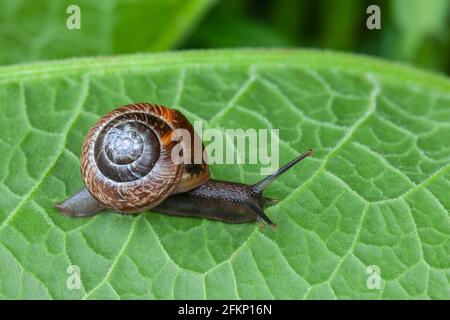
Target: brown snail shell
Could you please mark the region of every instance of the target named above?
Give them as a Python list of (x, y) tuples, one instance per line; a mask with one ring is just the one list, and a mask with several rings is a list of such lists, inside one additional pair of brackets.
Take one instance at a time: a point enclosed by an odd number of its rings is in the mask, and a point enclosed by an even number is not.
[[(109, 208), (126, 213), (134, 213), (155, 207), (172, 194), (187, 191), (204, 183), (209, 179), (209, 169), (206, 163), (194, 164), (173, 163), (171, 156), (172, 150), (180, 141), (173, 141), (173, 133), (175, 129), (187, 129), (193, 138), (196, 134), (191, 124), (179, 111), (155, 104), (143, 103), (137, 103), (123, 106), (108, 113), (97, 121), (89, 131), (83, 143), (80, 160), (82, 176), (87, 189), (94, 198)], [(193, 158), (194, 152), (191, 152)]]

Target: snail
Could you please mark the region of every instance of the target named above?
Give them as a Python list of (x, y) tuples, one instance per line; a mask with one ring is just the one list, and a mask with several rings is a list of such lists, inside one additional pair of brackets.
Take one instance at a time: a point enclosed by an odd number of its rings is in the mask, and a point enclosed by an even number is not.
[[(74, 217), (88, 217), (96, 214), (104, 209), (108, 209), (127, 214), (135, 214), (149, 209), (168, 215), (201, 217), (231, 223), (242, 223), (256, 221), (262, 225), (267, 224), (276, 226), (264, 212), (267, 206), (274, 204), (276, 200), (262, 196), (264, 190), (278, 177), (303, 159), (312, 154), (312, 150), (307, 151), (255, 184), (249, 185), (240, 183), (214, 180), (210, 178), (209, 168), (203, 157), (200, 161), (194, 161), (194, 153), (185, 155), (192, 161), (178, 162), (172, 160), (172, 151), (183, 142), (183, 138), (174, 139), (173, 134), (178, 129), (186, 130), (193, 138), (191, 142), (185, 141), (181, 150), (181, 154), (195, 148), (195, 140), (201, 141), (189, 121), (177, 110), (160, 105), (147, 103), (137, 103), (119, 107), (100, 118), (89, 131), (84, 140), (80, 157), (80, 167), (85, 187), (73, 196), (54, 206), (63, 214)], [(202, 151), (205, 147), (200, 143)]]

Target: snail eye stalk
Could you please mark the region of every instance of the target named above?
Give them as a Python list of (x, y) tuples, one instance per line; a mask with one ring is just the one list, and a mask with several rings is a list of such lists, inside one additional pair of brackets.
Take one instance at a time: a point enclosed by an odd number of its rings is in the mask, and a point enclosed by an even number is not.
[[(262, 204), (263, 207), (276, 203), (277, 200), (263, 197), (263, 193), (268, 186), (277, 178), (307, 157), (312, 155), (313, 151), (310, 149), (291, 161), (286, 164), (280, 168), (275, 172), (250, 187), (251, 192), (255, 194), (258, 200), (258, 203)], [(253, 203), (246, 203), (246, 205), (256, 213), (260, 222), (264, 221), (273, 227), (277, 227), (264, 212), (264, 210), (260, 205)]]
[(312, 149), (310, 149), (291, 161), (284, 165), (275, 172), (252, 186), (251, 190), (257, 194), (259, 194), (263, 193), (266, 188), (277, 178), (290, 169), (298, 163), (304, 159), (309, 156), (312, 156), (313, 152)]

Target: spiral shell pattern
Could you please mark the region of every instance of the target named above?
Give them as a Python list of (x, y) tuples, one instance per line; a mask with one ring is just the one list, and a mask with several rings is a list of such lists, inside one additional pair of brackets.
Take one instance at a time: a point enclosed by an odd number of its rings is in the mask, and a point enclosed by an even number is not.
[(182, 192), (200, 185), (209, 179), (209, 169), (205, 163), (194, 165), (176, 164), (172, 162), (171, 155), (172, 150), (179, 141), (172, 141), (172, 133), (174, 129), (181, 128), (186, 129), (194, 135), (194, 130), (189, 122), (179, 111), (159, 105), (146, 103), (140, 103), (123, 106), (110, 112), (97, 121), (95, 125), (90, 129), (84, 141), (81, 153), (81, 172), (86, 186), (92, 196), (108, 207), (124, 213), (136, 213), (156, 206), (171, 194), (177, 192)]

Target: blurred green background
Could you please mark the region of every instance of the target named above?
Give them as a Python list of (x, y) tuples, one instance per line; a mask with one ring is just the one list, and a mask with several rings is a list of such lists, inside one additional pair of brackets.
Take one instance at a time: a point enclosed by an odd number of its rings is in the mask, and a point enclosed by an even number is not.
[[(271, 47), (320, 48), (368, 54), (398, 61), (404, 61), (420, 67), (450, 74), (449, 20), (450, 0), (393, 0), (377, 1), (355, 0), (197, 0), (81, 0), (77, 1), (61, 0), (0, 0), (0, 64), (8, 64), (80, 56), (201, 48)], [(366, 7), (376, 3), (381, 9), (381, 30), (367, 30), (366, 25)], [(68, 16), (65, 10), (69, 4), (79, 5), (81, 10), (81, 30), (67, 30), (65, 22)]]

